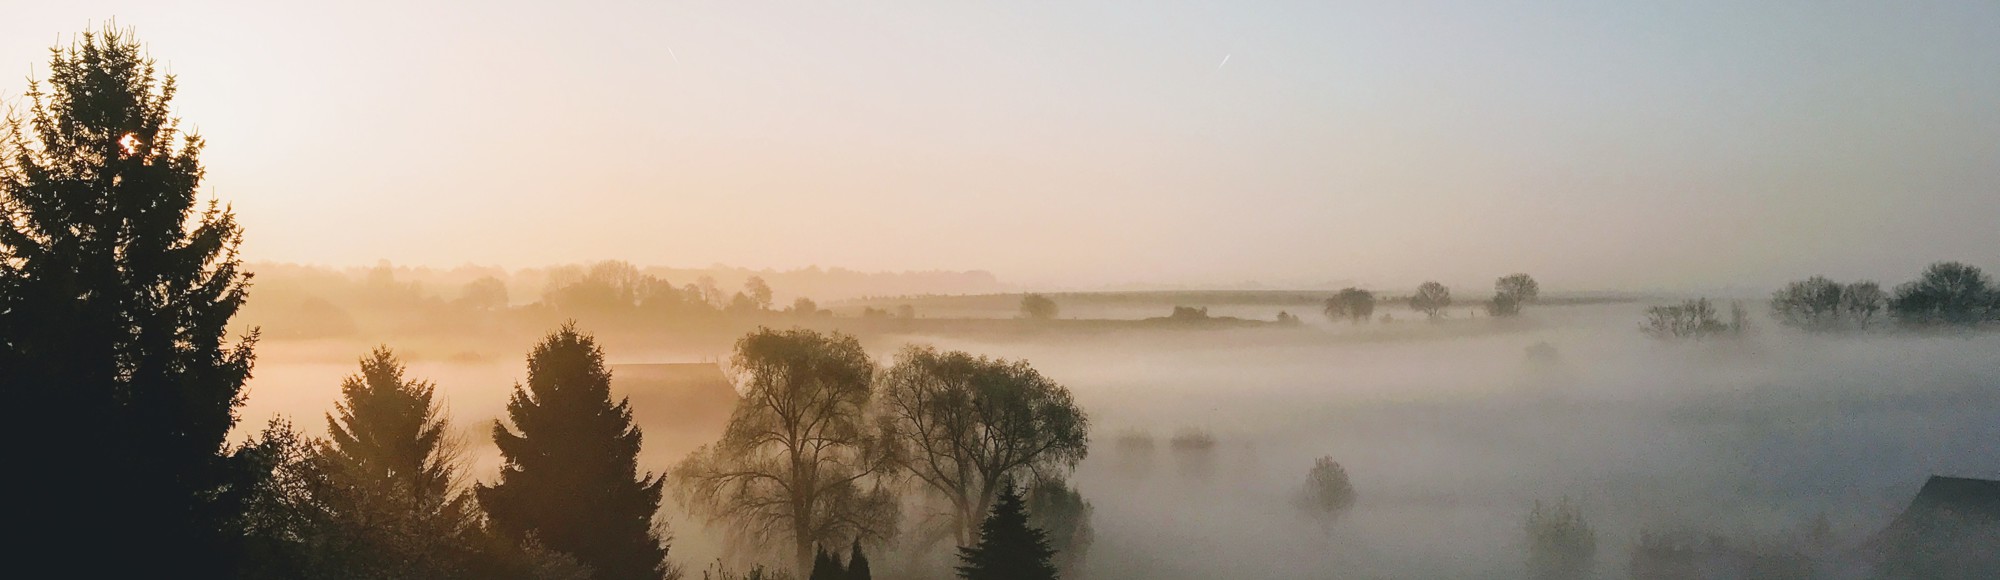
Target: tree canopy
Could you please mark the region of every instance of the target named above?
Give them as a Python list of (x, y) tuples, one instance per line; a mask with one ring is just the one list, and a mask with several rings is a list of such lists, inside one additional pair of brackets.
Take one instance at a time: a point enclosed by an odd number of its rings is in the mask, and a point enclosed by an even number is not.
[(809, 571), (815, 545), (838, 545), (858, 538), (880, 540), (893, 535), (899, 515), (893, 494), (873, 479), (893, 467), (885, 445), (863, 414), (872, 397), (874, 365), (854, 336), (800, 329), (785, 331), (761, 329), (738, 340), (732, 360), (743, 396), (730, 419), (721, 440), (696, 451), (673, 471), (681, 500), (690, 511), (729, 525), (748, 546), (792, 545), (796, 571)]
[(1371, 292), (1349, 286), (1326, 300), (1323, 306), (1323, 313), (1331, 320), (1338, 321), (1344, 319), (1356, 323), (1366, 322), (1372, 317), (1376, 303), (1376, 296)]
[(1444, 309), (1449, 307), (1452, 301), (1449, 289), (1438, 282), (1431, 281), (1422, 283), (1409, 300), (1410, 308), (1424, 313), (1434, 320), (1440, 316)]
[(1056, 318), (1059, 313), (1059, 307), (1053, 300), (1042, 294), (1029, 293), (1023, 296), (1020, 305), (1020, 309), (1022, 317), (1033, 320), (1048, 320)]
[(954, 507), (953, 519), (961, 545), (969, 543), (978, 522), (1000, 490), (1002, 482), (1021, 476), (1060, 477), (1087, 454), (1088, 419), (1074, 402), (1068, 389), (1049, 379), (1024, 362), (978, 357), (959, 351), (941, 352), (929, 346), (909, 346), (897, 355), (896, 363), (883, 373), (880, 405), (890, 442), (898, 447), (895, 455), (911, 475), (942, 496)]
[(1889, 304), (1889, 310), (1899, 321), (1910, 324), (1933, 324), (1970, 325), (1989, 320), (2000, 319), (2000, 289), (1996, 289), (1992, 279), (1979, 268), (1958, 262), (1938, 262), (1929, 266), (1917, 280), (1899, 286)]

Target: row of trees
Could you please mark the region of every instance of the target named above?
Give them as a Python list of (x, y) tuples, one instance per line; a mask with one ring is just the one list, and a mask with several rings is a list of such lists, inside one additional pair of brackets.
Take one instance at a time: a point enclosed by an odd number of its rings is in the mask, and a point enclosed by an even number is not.
[(1922, 326), (1952, 325), (1969, 326), (2000, 319), (2000, 287), (1996, 287), (1991, 277), (1977, 267), (1957, 262), (1938, 262), (1927, 267), (1916, 280), (1898, 286), (1893, 295), (1886, 294), (1876, 282), (1866, 280), (1843, 284), (1820, 276), (1790, 283), (1773, 294), (1770, 305), (1774, 318), (1789, 326), (1815, 331), (1866, 328), (1885, 307), (1889, 315), (1905, 325)]
[(527, 357), (527, 382), (516, 385), (504, 419), (493, 424), (492, 435), (504, 462), (496, 481), (468, 485), (458, 464), (460, 448), (447, 437), (451, 430), (431, 383), (406, 377), (404, 366), (388, 348), (379, 348), (361, 361), (361, 371), (342, 383), (342, 399), (327, 417), (328, 435), (323, 440), (307, 437), (280, 420), (266, 429), (254, 446), (267, 451), (269, 476), (254, 489), (244, 532), (248, 548), (237, 576), (259, 578), (545, 578), (658, 579), (672, 576), (666, 538), (653, 519), (661, 501), (665, 477), (639, 472), (636, 459), (642, 436), (625, 401), (610, 396), (610, 376), (594, 338), (567, 325), (540, 342)]
[[(733, 359), (744, 395), (720, 440), (693, 453), (673, 471), (683, 503), (746, 546), (789, 546), (798, 569), (806, 569), (816, 546), (860, 542), (883, 543), (897, 536), (902, 520), (898, 491), (910, 480), (941, 504), (927, 519), (939, 525), (922, 533), (951, 536), (962, 547), (978, 539), (977, 527), (1009, 481), (1027, 481), (1051, 494), (1069, 493), (1061, 480), (1087, 454), (1088, 420), (1065, 389), (1027, 364), (920, 346), (905, 347), (888, 367), (880, 370), (852, 336), (799, 329), (782, 331), (762, 329), (740, 339)], [(1051, 507), (1088, 508), (1077, 497), (1064, 496)], [(1068, 534), (1086, 523), (1070, 520)]]
[[(1517, 316), (1524, 305), (1533, 303), (1539, 299), (1539, 284), (1528, 274), (1513, 274), (1496, 279), (1494, 297), (1485, 304), (1488, 313), (1497, 317)], [(1373, 292), (1349, 286), (1323, 302), (1322, 312), (1332, 321), (1366, 322), (1373, 316), (1378, 299)], [(1408, 299), (1409, 307), (1433, 319), (1440, 318), (1453, 303), (1450, 289), (1442, 284), (1434, 281), (1428, 281), (1421, 284)]]
[[(561, 268), (552, 272), (542, 302), (566, 313), (618, 313), (641, 312), (669, 316), (691, 316), (724, 313), (740, 315), (773, 311), (773, 289), (759, 276), (750, 276), (742, 289), (732, 294), (719, 289), (712, 278), (705, 277), (683, 286), (676, 286), (623, 261), (604, 261), (585, 268), (577, 267)], [(468, 282), (461, 299), (493, 307), (505, 305), (505, 285), (495, 277)], [(788, 314), (818, 315), (823, 311), (810, 299), (801, 297), (783, 311)]]

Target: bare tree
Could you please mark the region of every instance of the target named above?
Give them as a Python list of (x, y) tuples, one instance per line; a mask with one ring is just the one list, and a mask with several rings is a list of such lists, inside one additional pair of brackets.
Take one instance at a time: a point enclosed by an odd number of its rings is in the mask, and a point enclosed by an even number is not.
[(1873, 317), (1882, 309), (1887, 301), (1887, 295), (1876, 282), (1865, 280), (1847, 284), (1841, 290), (1841, 308), (1846, 315), (1857, 324), (1865, 327), (1871, 322)]
[(1521, 304), (1529, 304), (1539, 301), (1539, 283), (1529, 275), (1524, 273), (1516, 273), (1496, 279), (1495, 288), (1496, 295), (1509, 295)]
[(895, 499), (881, 483), (893, 465), (877, 434), (863, 414), (871, 399), (873, 363), (853, 336), (800, 329), (781, 331), (761, 329), (738, 340), (732, 363), (745, 392), (720, 441), (693, 452), (674, 471), (679, 499), (690, 511), (731, 527), (747, 545), (766, 546), (789, 541), (800, 574), (810, 569), (814, 545), (839, 545), (859, 539), (884, 540), (893, 535), (899, 516)]
[(745, 281), (743, 293), (754, 303), (756, 310), (768, 310), (772, 306), (773, 294), (772, 290), (766, 281), (758, 276), (751, 276)]
[(1409, 301), (1411, 308), (1424, 313), (1432, 319), (1438, 318), (1443, 310), (1451, 305), (1452, 301), (1448, 287), (1434, 281), (1429, 281), (1420, 285), (1416, 293), (1412, 295)]
[(908, 346), (898, 355), (896, 363), (882, 375), (881, 411), (901, 465), (950, 503), (953, 513), (949, 515), (961, 545), (970, 545), (981, 520), (1006, 480), (1055, 478), (1075, 466), (1087, 453), (1088, 421), (1066, 388), (1043, 376), (1025, 362), (976, 357), (960, 351), (940, 352), (928, 346)]
[(1487, 305), (1487, 312), (1492, 316), (1501, 317), (1518, 315), (1522, 306), (1537, 301), (1539, 296), (1539, 284), (1531, 277), (1523, 272), (1502, 277), (1495, 281), (1495, 296)]
[(1675, 305), (1651, 307), (1647, 311), (1647, 318), (1641, 330), (1658, 339), (1701, 339), (1731, 331), (1731, 325), (1721, 322), (1711, 301), (1705, 297)]

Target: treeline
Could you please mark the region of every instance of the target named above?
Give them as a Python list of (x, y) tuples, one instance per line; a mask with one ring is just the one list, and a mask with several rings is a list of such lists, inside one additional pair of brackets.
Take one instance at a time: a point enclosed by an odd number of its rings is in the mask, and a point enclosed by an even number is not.
[(584, 266), (564, 266), (537, 272), (542, 289), (524, 294), (520, 282), (503, 279), (506, 273), (495, 269), (468, 269), (452, 273), (470, 279), (444, 290), (419, 281), (412, 271), (383, 264), (352, 273), (289, 265), (258, 273), (259, 303), (245, 309), (245, 321), (270, 330), (275, 339), (347, 338), (374, 335), (446, 335), (487, 332), (499, 329), (542, 328), (561, 320), (576, 319), (602, 326), (646, 326), (671, 329), (734, 329), (783, 317), (810, 317), (831, 315), (803, 295), (783, 305), (774, 304), (776, 290), (761, 277), (750, 275), (737, 287), (725, 287), (707, 275), (676, 283), (626, 262), (606, 261)]
[[(1865, 280), (1843, 283), (1819, 275), (1793, 282), (1774, 292), (1768, 303), (1771, 317), (1782, 325), (1812, 332), (1860, 331), (1875, 327), (1878, 320), (1890, 318), (1898, 327), (1908, 329), (1970, 329), (2000, 321), (2000, 287), (1980, 268), (1958, 262), (1947, 261), (1930, 264), (1916, 279), (1897, 286), (1893, 293), (1885, 292), (1877, 281)], [(1727, 321), (1711, 299), (1705, 297), (1649, 308), (1640, 329), (1650, 335), (1667, 339), (1700, 339), (1744, 334), (1750, 316), (1741, 303), (1731, 302)]]
[(1876, 282), (1865, 280), (1842, 284), (1821, 276), (1793, 282), (1773, 293), (1770, 303), (1772, 315), (1781, 323), (1798, 328), (1817, 331), (1867, 328), (1883, 310), (1899, 324), (1916, 327), (1969, 327), (2000, 320), (2000, 287), (1996, 287), (1991, 276), (1976, 267), (1962, 263), (1946, 261), (1930, 264), (1916, 279), (1897, 286), (1893, 294), (1885, 293)]
[[(1518, 273), (1495, 279), (1493, 296), (1481, 305), (1490, 316), (1499, 317), (1519, 316), (1523, 307), (1540, 300), (1539, 283), (1528, 274)], [(1371, 321), (1380, 300), (1374, 292), (1350, 286), (1325, 299), (1321, 311), (1329, 320), (1362, 323)], [(1408, 307), (1432, 320), (1447, 316), (1453, 300), (1449, 287), (1433, 280), (1421, 284), (1406, 300)], [(1385, 313), (1382, 317), (1382, 322), (1392, 322), (1394, 317)]]

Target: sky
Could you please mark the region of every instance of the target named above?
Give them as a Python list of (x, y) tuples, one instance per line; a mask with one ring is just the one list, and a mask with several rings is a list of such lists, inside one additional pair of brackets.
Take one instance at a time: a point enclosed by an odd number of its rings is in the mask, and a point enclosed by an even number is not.
[(1563, 2), (422, 2), (9, 2), (0, 21), (0, 97), (18, 111), (27, 80), (45, 74), (48, 48), (110, 22), (131, 28), (181, 84), (176, 110), (208, 140), (206, 190), (234, 206), (246, 228), (246, 258), (300, 263), (533, 266), (613, 258), (666, 266), (843, 267), (864, 270), (988, 270), (1017, 285), (1078, 288), (1125, 284), (1314, 287), (1355, 283), (1388, 288), (1433, 279), (1476, 285), (1516, 270), (1536, 274), (1545, 289), (1634, 290), (1768, 286), (1814, 274), (1901, 282), (1935, 259), (2000, 266), (2000, 2), (1797, 1)]

